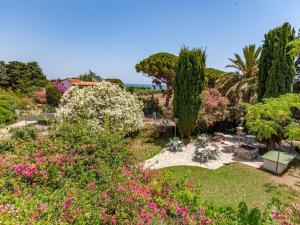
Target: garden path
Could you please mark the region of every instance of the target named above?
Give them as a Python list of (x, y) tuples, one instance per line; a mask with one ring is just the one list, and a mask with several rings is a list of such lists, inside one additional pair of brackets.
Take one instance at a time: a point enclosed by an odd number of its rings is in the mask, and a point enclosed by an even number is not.
[(162, 152), (150, 159), (146, 160), (144, 164), (146, 168), (151, 168), (158, 169), (166, 167), (179, 166), (193, 166), (205, 168), (215, 170), (221, 167), (226, 164), (230, 163), (237, 162), (251, 166), (256, 168), (260, 168), (263, 164), (262, 160), (263, 159), (259, 158), (255, 160), (249, 161), (236, 157), (231, 153), (224, 152), (224, 149), (229, 148), (233, 148), (237, 143), (231, 142), (233, 143), (227, 142), (227, 144), (223, 144), (217, 141), (216, 143), (221, 151), (221, 155), (219, 159), (215, 160), (211, 160), (207, 162), (203, 163), (193, 159), (193, 154), (195, 151), (195, 147), (193, 143), (186, 145), (183, 151), (175, 152), (169, 151), (165, 148)]

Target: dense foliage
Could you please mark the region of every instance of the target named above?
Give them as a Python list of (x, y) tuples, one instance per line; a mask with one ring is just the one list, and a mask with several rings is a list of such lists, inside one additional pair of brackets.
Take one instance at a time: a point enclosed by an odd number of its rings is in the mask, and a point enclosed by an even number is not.
[(83, 118), (88, 120), (95, 130), (101, 130), (105, 125), (109, 126), (110, 130), (113, 131), (121, 130), (130, 131), (136, 130), (142, 126), (143, 114), (142, 108), (143, 104), (139, 101), (137, 96), (128, 92), (120, 87), (109, 82), (102, 81), (97, 85), (84, 88), (72, 87), (63, 95), (58, 112), (58, 117), (65, 121), (74, 121), (79, 118)]
[(262, 103), (259, 103), (255, 105), (246, 105), (246, 124), (250, 132), (257, 134), (257, 138), (261, 141), (267, 141), (268, 147), (269, 149), (274, 147), (274, 142), (286, 138), (293, 140), (300, 140), (300, 122), (299, 118), (300, 102), (300, 96), (297, 94), (286, 94), (277, 98), (270, 98), (264, 99)]
[(1, 88), (17, 90), (24, 92), (28, 92), (30, 86), (44, 86), (47, 82), (46, 76), (44, 74), (37, 62), (30, 62), (26, 63), (15, 61), (11, 61), (13, 62), (3, 63), (5, 62), (0, 62), (0, 86)]
[(280, 27), (278, 27), (268, 32), (265, 36), (259, 67), (258, 80), (258, 100), (269, 97), (277, 97), (281, 95), (292, 91), (292, 85), (294, 80), (295, 74), (294, 56), (289, 53), (292, 47), (287, 44), (295, 39), (295, 32), (287, 22)]
[(187, 48), (182, 48), (180, 52), (177, 68), (177, 70), (173, 85), (174, 87), (173, 112), (174, 117), (179, 118), (178, 127), (182, 135), (189, 136), (194, 128), (198, 117), (199, 111), (201, 104), (201, 93), (204, 86), (205, 78), (205, 68), (206, 56), (204, 51), (200, 49), (196, 49), (190, 50)]
[(55, 85), (51, 84), (48, 84), (46, 87), (46, 100), (48, 105), (54, 107), (56, 107), (60, 104), (59, 103), (61, 96), (61, 92), (59, 88)]
[(235, 107), (239, 107), (242, 102), (251, 103), (251, 104), (255, 104), (257, 100), (257, 77), (255, 76), (248, 77), (240, 76), (235, 75), (237, 74), (228, 73), (226, 74), (225, 74), (216, 81), (216, 85), (215, 86), (217, 90), (230, 100), (230, 105)]

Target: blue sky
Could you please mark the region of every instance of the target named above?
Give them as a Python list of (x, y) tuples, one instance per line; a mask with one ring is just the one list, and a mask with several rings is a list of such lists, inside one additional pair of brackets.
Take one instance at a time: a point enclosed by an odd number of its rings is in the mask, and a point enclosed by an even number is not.
[(151, 80), (135, 72), (135, 64), (145, 57), (158, 52), (168, 52), (177, 54), (183, 45), (190, 47), (202, 47), (207, 49), (207, 66), (216, 68), (223, 69), (234, 52), (240, 52), (245, 45), (254, 43), (260, 45), (266, 32), (286, 21), (290, 22), (298, 31), (300, 27), (300, 0), (294, 0), (180, 0), (105, 0), (0, 0), (0, 60), (9, 61), (15, 60), (24, 61), (38, 61), (49, 79), (71, 77), (92, 70), (104, 77), (117, 77), (128, 83), (150, 83)]

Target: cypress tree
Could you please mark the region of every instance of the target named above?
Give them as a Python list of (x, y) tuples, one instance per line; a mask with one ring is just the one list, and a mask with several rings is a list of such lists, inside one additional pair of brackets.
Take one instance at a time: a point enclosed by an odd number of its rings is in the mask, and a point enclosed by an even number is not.
[(259, 102), (263, 98), (273, 97), (277, 97), (281, 95), (292, 91), (292, 86), (295, 75), (294, 57), (289, 54), (290, 48), (287, 44), (295, 39), (295, 33), (290, 24), (286, 23), (279, 27), (278, 27), (268, 32), (265, 36), (265, 40), (263, 45), (262, 50), (259, 66), (258, 79), (258, 98)]
[(178, 123), (178, 127), (180, 132), (183, 136), (189, 136), (193, 130), (195, 126), (198, 116), (199, 111), (201, 104), (201, 93), (204, 86), (205, 80), (205, 66), (206, 56), (205, 52), (201, 49), (196, 49), (190, 50), (184, 46), (180, 52), (177, 68), (176, 75), (173, 82), (174, 90), (173, 109), (173, 113), (174, 117), (179, 119)]

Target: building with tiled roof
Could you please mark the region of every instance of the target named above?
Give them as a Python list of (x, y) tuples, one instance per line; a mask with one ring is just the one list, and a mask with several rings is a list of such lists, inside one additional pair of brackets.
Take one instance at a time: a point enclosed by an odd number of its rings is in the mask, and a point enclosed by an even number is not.
[(73, 86), (78, 86), (82, 87), (89, 86), (93, 86), (97, 84), (98, 82), (83, 81), (79, 79), (75, 78), (69, 78), (62, 81), (63, 86), (67, 88), (68, 89)]

